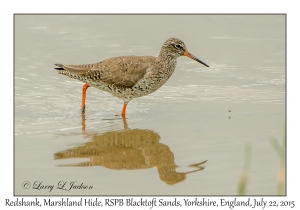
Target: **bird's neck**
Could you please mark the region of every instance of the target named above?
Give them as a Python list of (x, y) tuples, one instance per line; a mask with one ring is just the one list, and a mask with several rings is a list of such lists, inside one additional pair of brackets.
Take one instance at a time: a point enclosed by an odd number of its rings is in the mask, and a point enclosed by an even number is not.
[(160, 52), (159, 56), (157, 57), (158, 59), (163, 61), (164, 60), (171, 60), (175, 59), (176, 60), (178, 56), (175, 55), (167, 51), (162, 49)]
[(158, 70), (160, 75), (166, 76), (166, 74), (168, 75), (167, 78), (169, 78), (171, 76), (175, 69), (177, 62), (177, 57), (176, 57), (171, 54), (169, 54), (163, 51), (162, 50), (157, 58), (157, 62), (159, 67)]
[(163, 50), (162, 49), (158, 57), (157, 58), (157, 62), (162, 64), (166, 66), (171, 66), (175, 64), (176, 66), (176, 62), (177, 56), (174, 55), (170, 53)]

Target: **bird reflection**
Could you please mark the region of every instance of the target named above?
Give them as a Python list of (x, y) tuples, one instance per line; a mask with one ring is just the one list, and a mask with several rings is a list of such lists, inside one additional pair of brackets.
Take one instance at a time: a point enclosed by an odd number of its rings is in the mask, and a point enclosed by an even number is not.
[[(54, 154), (54, 159), (83, 158), (89, 158), (89, 161), (76, 164), (72, 164), (58, 165), (61, 166), (79, 166), (83, 167), (92, 166), (102, 166), (110, 169), (119, 170), (123, 169), (127, 170), (157, 168), (160, 179), (167, 184), (172, 185), (185, 180), (187, 174), (199, 171), (204, 169), (203, 165), (206, 161), (200, 163), (188, 165), (195, 170), (193, 170), (186, 172), (177, 172), (173, 154), (168, 146), (159, 142), (160, 138), (159, 134), (151, 130), (133, 129), (129, 129), (125, 118), (122, 117), (124, 128), (125, 129), (117, 131), (112, 131), (100, 134), (92, 135), (90, 141), (74, 148), (59, 152)], [(83, 114), (82, 119), (82, 131), (86, 136), (85, 129), (85, 117)]]

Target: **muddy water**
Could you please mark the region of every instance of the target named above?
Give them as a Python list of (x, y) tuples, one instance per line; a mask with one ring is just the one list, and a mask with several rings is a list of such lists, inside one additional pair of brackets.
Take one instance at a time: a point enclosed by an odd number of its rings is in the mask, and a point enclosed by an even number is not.
[[(281, 169), (280, 158), (275, 148), (282, 146), (284, 141), (285, 121), (285, 15), (142, 15), (17, 15), (15, 19), (15, 183), (15, 195), (236, 195), (244, 177), (248, 178), (246, 187), (248, 195), (273, 195), (277, 194), (278, 174)], [(175, 72), (166, 84), (153, 94), (131, 101), (127, 108), (127, 118), (123, 119), (119, 116), (122, 106), (122, 101), (100, 90), (89, 88), (87, 92), (86, 111), (85, 116), (81, 116), (80, 111), (82, 82), (58, 74), (54, 69), (54, 63), (77, 64), (92, 63), (112, 57), (127, 55), (150, 55), (157, 56), (164, 41), (172, 36), (183, 40), (191, 53), (211, 66), (208, 68), (186, 57), (178, 58), (178, 64)], [(76, 186), (85, 186), (85, 189), (70, 188), (73, 181)], [(24, 187), (25, 180), (31, 183)]]

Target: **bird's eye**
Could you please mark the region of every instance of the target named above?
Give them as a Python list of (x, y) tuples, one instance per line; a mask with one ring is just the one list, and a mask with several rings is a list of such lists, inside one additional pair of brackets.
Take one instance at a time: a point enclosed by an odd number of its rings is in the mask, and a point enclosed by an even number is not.
[(182, 49), (182, 46), (179, 44), (175, 44), (175, 48), (180, 49)]

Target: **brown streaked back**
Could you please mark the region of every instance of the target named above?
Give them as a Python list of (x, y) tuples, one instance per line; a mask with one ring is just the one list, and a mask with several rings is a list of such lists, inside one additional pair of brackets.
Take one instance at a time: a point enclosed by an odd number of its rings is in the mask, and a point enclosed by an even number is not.
[(100, 81), (112, 85), (128, 87), (133, 87), (139, 80), (143, 78), (148, 69), (155, 63), (156, 58), (151, 56), (122, 56), (108, 59), (97, 63), (91, 64), (76, 65), (72, 65), (54, 64), (59, 67), (61, 67), (56, 69), (64, 72), (59, 72), (67, 75), (70, 73), (86, 77), (86, 78), (95, 82)]

